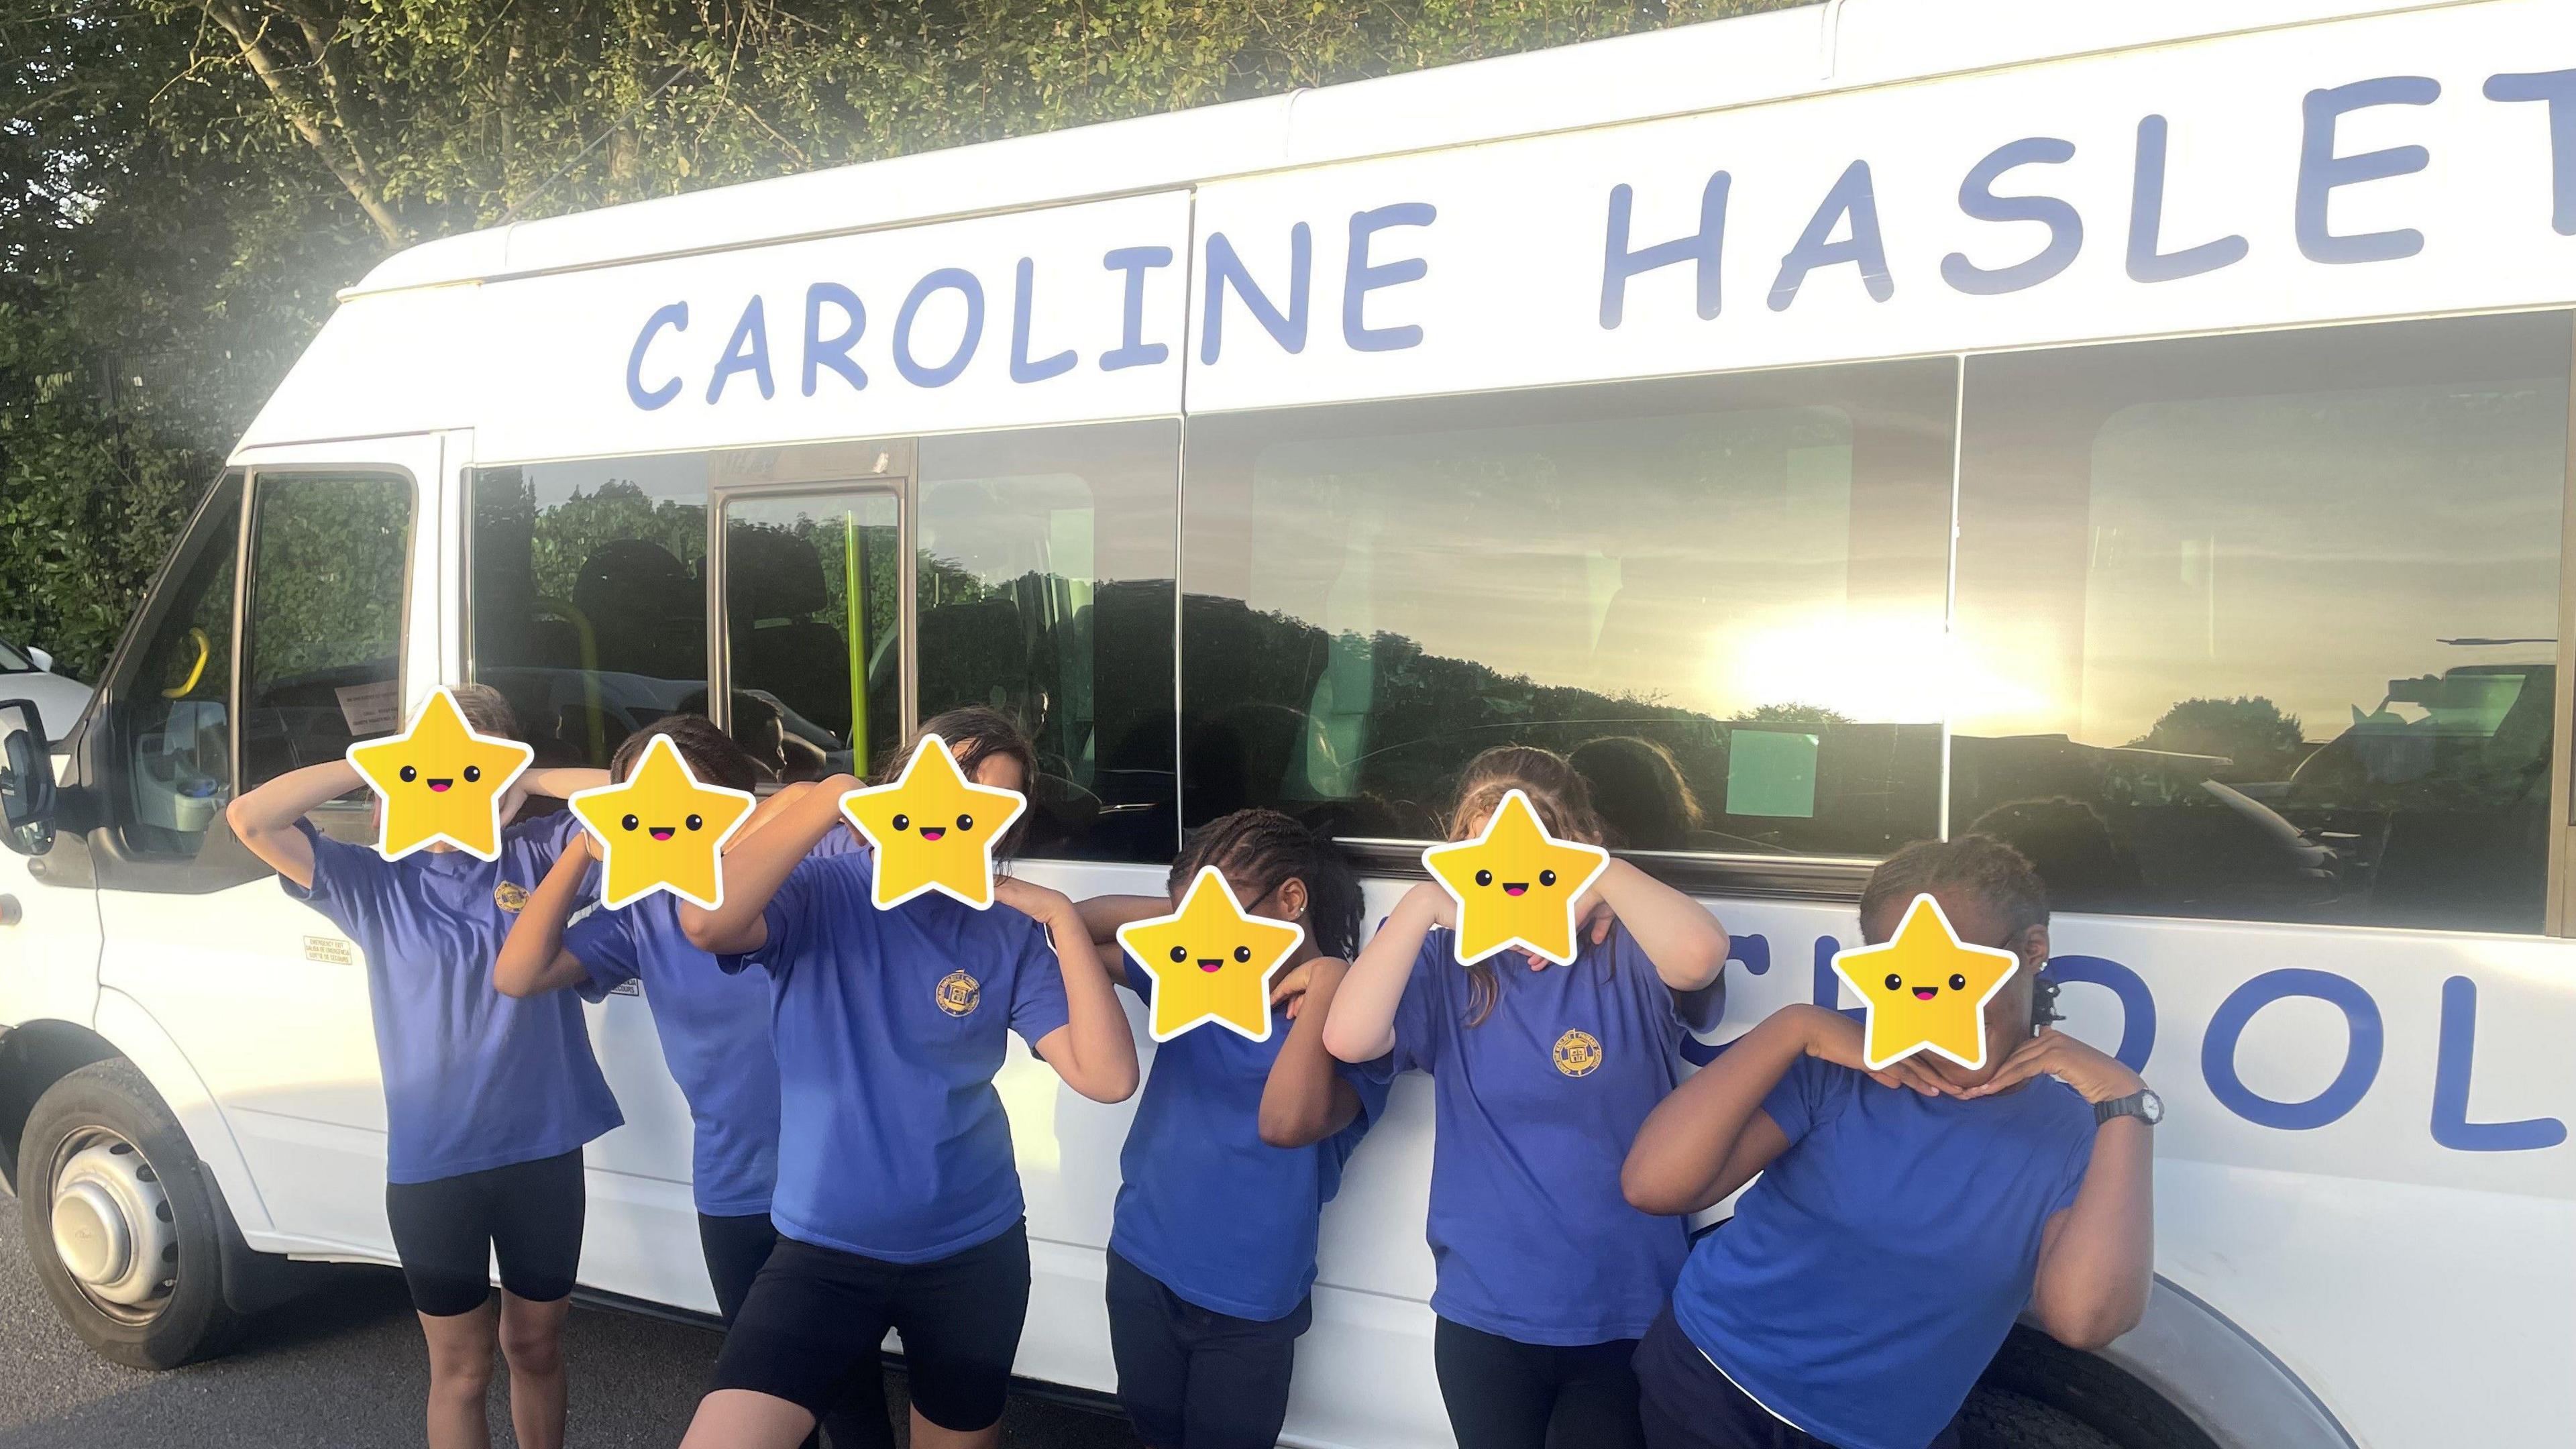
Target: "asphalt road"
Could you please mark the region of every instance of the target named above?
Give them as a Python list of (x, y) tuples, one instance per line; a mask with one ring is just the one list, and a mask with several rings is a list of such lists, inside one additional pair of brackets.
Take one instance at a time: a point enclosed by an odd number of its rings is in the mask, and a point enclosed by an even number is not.
[[(0, 1449), (221, 1449), (330, 1449), (419, 1443), (427, 1374), (421, 1339), (398, 1276), (389, 1270), (353, 1269), (340, 1282), (258, 1318), (227, 1357), (160, 1375), (127, 1369), (99, 1360), (60, 1322), (29, 1268), (17, 1202), (0, 1189), (0, 1422)], [(573, 1446), (675, 1445), (700, 1394), (719, 1341), (715, 1331), (606, 1310), (576, 1307), (567, 1330)], [(1016, 1449), (1138, 1449), (1123, 1419), (1021, 1395), (1006, 1412), (1004, 1442)], [(514, 1446), (504, 1395), (495, 1387), (492, 1422), (495, 1446)], [(888, 1374), (889, 1395), (899, 1412), (902, 1377)]]

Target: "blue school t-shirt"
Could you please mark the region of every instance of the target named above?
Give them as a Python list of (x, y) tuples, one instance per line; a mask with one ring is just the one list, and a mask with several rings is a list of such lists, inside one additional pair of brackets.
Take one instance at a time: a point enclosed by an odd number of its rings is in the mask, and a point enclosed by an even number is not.
[(299, 820), (314, 852), (313, 886), (308, 890), (281, 876), (287, 895), (306, 902), (343, 930), (364, 952), (387, 1110), (387, 1177), (394, 1184), (418, 1183), (562, 1155), (621, 1125), (623, 1119), (594, 1057), (579, 1001), (560, 992), (523, 1000), (496, 991), (492, 965), (516, 913), (551, 868), (579, 821), (564, 811), (506, 828), (498, 861), (487, 862), (461, 852), (419, 851), (389, 863), (374, 848), (335, 841)]
[(1443, 1318), (1515, 1341), (1540, 1345), (1578, 1345), (1641, 1337), (1658, 1314), (1688, 1249), (1684, 1219), (1643, 1214), (1626, 1203), (1619, 1180), (1625, 1157), (1644, 1119), (1678, 1083), (1683, 1024), (1673, 994), (1624, 928), (1600, 945), (1587, 940), (1573, 965), (1533, 971), (1516, 951), (1490, 956), (1497, 998), (1485, 1021), (1469, 1026), (1471, 976), (1455, 959), (1452, 932), (1437, 927), (1426, 935), (1395, 1016), (1395, 1048), (1380, 1070), (1422, 1070), (1433, 1077), (1435, 1133), (1427, 1232), (1438, 1275), (1430, 1306)]
[(929, 1262), (977, 1246), (1007, 1231), (1024, 1213), (1008, 1119), (992, 1080), (1004, 1063), (1010, 1030), (1033, 1045), (1069, 1020), (1060, 966), (1044, 930), (1030, 917), (1002, 905), (980, 912), (933, 892), (883, 912), (870, 901), (873, 856), (856, 852), (807, 858), (792, 872), (764, 912), (768, 940), (749, 956), (717, 958), (726, 970), (763, 966), (773, 983), (772, 1034), (781, 1085), (780, 1153), (771, 1211), (781, 1234), (809, 1244), (897, 1263)]
[(1692, 1342), (1745, 1393), (1807, 1433), (1848, 1449), (1921, 1449), (1952, 1419), (2030, 1298), (2045, 1222), (2073, 1203), (2090, 1160), (2096, 1127), (2090, 1105), (2063, 1083), (2045, 1077), (1997, 1097), (1962, 1100), (1885, 1087), (1856, 1071), (1802, 1056), (1762, 1104), (1791, 1142), (1740, 1199), (1733, 1218), (1698, 1244), (1674, 1292), (1674, 1316)]
[[(1360, 1114), (1338, 1133), (1302, 1148), (1277, 1148), (1260, 1140), (1258, 1110), (1272, 1068), (1293, 1026), (1283, 1012), (1274, 1011), (1269, 1040), (1256, 1043), (1211, 1022), (1159, 1045), (1123, 1148), (1110, 1248), (1189, 1303), (1216, 1313), (1267, 1322), (1292, 1314), (1313, 1286), (1321, 1209), (1337, 1193), (1346, 1159), (1383, 1109), (1388, 1090), (1383, 1075), (1337, 1062), (1338, 1074), (1359, 1094)], [(1125, 974), (1132, 989), (1150, 1003), (1152, 977), (1131, 961)]]
[(691, 944), (679, 926), (677, 897), (658, 892), (618, 910), (600, 909), (570, 925), (562, 946), (583, 964), (589, 979), (576, 989), (597, 1001), (626, 981), (640, 980), (668, 1069), (689, 1104), (693, 1125), (692, 1188), (696, 1211), (709, 1216), (739, 1216), (768, 1213), (776, 1172), (780, 1093), (770, 1025), (771, 997), (765, 980), (719, 970), (714, 957)]

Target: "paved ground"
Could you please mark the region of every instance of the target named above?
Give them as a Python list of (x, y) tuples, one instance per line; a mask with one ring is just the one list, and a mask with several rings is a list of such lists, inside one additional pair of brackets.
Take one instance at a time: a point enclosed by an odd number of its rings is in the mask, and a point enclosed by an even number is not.
[[(348, 1280), (261, 1317), (229, 1356), (164, 1375), (124, 1369), (97, 1359), (59, 1322), (30, 1269), (21, 1238), (19, 1205), (0, 1188), (0, 1449), (225, 1449), (329, 1449), (418, 1443), (426, 1372), (418, 1331), (398, 1277), (387, 1270), (350, 1270)], [(700, 1392), (719, 1339), (713, 1331), (602, 1310), (576, 1308), (568, 1330), (574, 1446), (675, 1445)], [(1017, 1449), (1137, 1449), (1124, 1420), (1020, 1396), (1007, 1413), (1005, 1443)], [(494, 1444), (513, 1446), (501, 1394), (495, 1392)], [(889, 1374), (890, 1393), (900, 1395), (901, 1377)]]

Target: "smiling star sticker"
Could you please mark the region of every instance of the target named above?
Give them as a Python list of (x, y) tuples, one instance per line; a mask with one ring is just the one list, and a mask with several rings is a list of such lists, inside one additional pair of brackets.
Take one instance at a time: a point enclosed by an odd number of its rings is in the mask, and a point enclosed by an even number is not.
[(604, 865), (601, 905), (618, 909), (656, 890), (664, 890), (711, 911), (722, 907), (721, 851), (755, 806), (750, 792), (700, 784), (668, 735), (655, 735), (625, 782), (575, 792), (566, 803), (597, 840)]
[(1427, 848), (1422, 855), (1425, 867), (1457, 904), (1456, 954), (1460, 964), (1470, 964), (1506, 947), (1520, 946), (1562, 966), (1573, 963), (1577, 953), (1577, 900), (1608, 866), (1608, 852), (1599, 847), (1558, 840), (1547, 832), (1523, 791), (1508, 792), (1477, 839)]
[(900, 777), (892, 784), (854, 789), (840, 797), (843, 814), (876, 851), (872, 900), (878, 909), (890, 909), (934, 889), (980, 911), (993, 904), (994, 846), (1028, 805), (1020, 792), (970, 783), (945, 742), (937, 735), (922, 736)]
[(379, 854), (393, 861), (441, 840), (484, 861), (498, 859), (504, 796), (534, 757), (528, 744), (474, 732), (448, 689), (441, 685), (425, 698), (403, 734), (348, 747), (345, 757), (383, 801)]
[(1117, 930), (1118, 942), (1154, 981), (1150, 1033), (1160, 1043), (1212, 1021), (1254, 1042), (1266, 1041), (1271, 1033), (1270, 985), (1306, 937), (1302, 927), (1246, 913), (1218, 868), (1203, 867), (1174, 914), (1131, 923)]
[(1982, 1011), (2017, 970), (2019, 959), (2009, 950), (1962, 943), (1933, 896), (1919, 893), (1912, 902), (1896, 934), (1886, 943), (1849, 948), (1833, 956), (1833, 970), (1861, 997), (1866, 1009), (1864, 1061), (1872, 1071), (1926, 1049), (1972, 1071), (1985, 1067), (1987, 1039)]

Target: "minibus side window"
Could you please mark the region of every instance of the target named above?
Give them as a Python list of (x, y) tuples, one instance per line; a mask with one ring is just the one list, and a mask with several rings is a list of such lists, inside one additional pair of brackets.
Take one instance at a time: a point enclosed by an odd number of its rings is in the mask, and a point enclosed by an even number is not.
[(812, 494), (734, 496), (725, 504), (725, 618), (731, 732), (782, 781), (815, 780), (838, 770), (862, 774), (902, 739), (899, 500), (890, 489), (865, 488)]
[(1956, 621), (1964, 673), (1954, 722), (1951, 830), (2001, 834), (2036, 860), (2060, 909), (2534, 933), (2542, 928), (2547, 875), (2562, 499), (2566, 481), (2571, 320), (2558, 313), (2436, 320), (2073, 349), (1972, 359), (1966, 372)]
[(915, 597), (920, 711), (925, 719), (963, 704), (993, 706), (1029, 730), (1040, 761), (1026, 852), (1063, 858), (1168, 861), (1177, 847), (1173, 709), (1173, 587), (1179, 426), (1158, 421), (921, 440)]
[(497, 688), (508, 698), (540, 765), (604, 765), (632, 730), (668, 712), (707, 712), (705, 558), (709, 460), (700, 453), (477, 469), (471, 473), (469, 677)]
[(1942, 630), (1957, 364), (1935, 360), (1199, 418), (1190, 423), (1184, 515), (1183, 822), (1193, 826), (1248, 805), (1281, 809), (1351, 838), (1436, 839), (1460, 768), (1487, 747), (1520, 742), (1568, 753), (1588, 779), (1614, 847), (1711, 855), (1874, 857), (1938, 829)]
[(401, 728), (401, 645), (414, 488), (407, 478), (382, 475), (308, 475), (261, 473), (255, 480), (249, 580), (245, 606), (240, 788), (247, 790), (292, 769), (341, 758), (351, 743)]
[(149, 624), (112, 682), (107, 746), (122, 781), (119, 820), (124, 846), (140, 856), (194, 857), (231, 793), (231, 696), (236, 569), (243, 484), (237, 474), (221, 480), (164, 576)]

